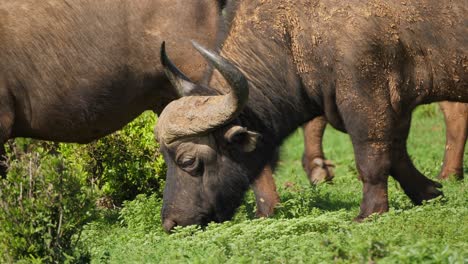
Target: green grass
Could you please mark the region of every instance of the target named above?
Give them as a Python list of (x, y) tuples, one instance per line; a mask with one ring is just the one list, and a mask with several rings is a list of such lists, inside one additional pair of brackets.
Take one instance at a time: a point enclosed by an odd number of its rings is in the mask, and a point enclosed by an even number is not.
[[(194, 227), (180, 228), (173, 236), (166, 235), (160, 227), (159, 211), (161, 202), (155, 197), (139, 197), (134, 201), (127, 203), (117, 222), (105, 218), (88, 225), (81, 237), (82, 246), (90, 251), (93, 263), (331, 263), (468, 263), (468, 206), (467, 180), (459, 182), (449, 181), (443, 183), (445, 196), (420, 206), (413, 206), (396, 182), (391, 179), (389, 187), (390, 212), (381, 216), (373, 216), (361, 225), (351, 221), (359, 211), (362, 187), (357, 177), (351, 143), (348, 136), (328, 127), (326, 131), (324, 146), (328, 158), (334, 161), (337, 167), (334, 183), (310, 187), (301, 166), (302, 144), (302, 133), (299, 129), (282, 146), (280, 163), (275, 175), (282, 202), (274, 217), (267, 219), (254, 219), (255, 203), (251, 191), (233, 221), (221, 224), (211, 224), (204, 230)], [(443, 119), (436, 106), (430, 105), (416, 111), (408, 144), (410, 153), (418, 169), (433, 179), (438, 174), (442, 162), (445, 137)], [(468, 165), (468, 159), (466, 154), (464, 162)]]

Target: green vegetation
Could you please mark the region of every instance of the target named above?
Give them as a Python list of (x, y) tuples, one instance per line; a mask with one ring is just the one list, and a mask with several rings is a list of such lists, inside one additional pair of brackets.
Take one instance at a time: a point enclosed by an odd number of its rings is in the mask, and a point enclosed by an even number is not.
[(73, 162), (74, 166), (82, 167), (86, 174), (87, 181), (100, 191), (102, 197), (100, 201), (102, 205), (107, 207), (120, 206), (123, 201), (133, 199), (139, 194), (154, 194), (161, 195), (160, 191), (166, 171), (164, 161), (159, 152), (159, 146), (154, 138), (153, 130), (156, 120), (155, 115), (150, 112), (146, 112), (129, 124), (123, 129), (90, 144), (85, 145), (71, 144), (60, 144), (60, 153)]
[[(0, 179), (0, 263), (22, 261), (27, 263), (32, 262), (60, 262), (86, 262), (89, 258), (89, 254), (78, 247), (83, 226), (94, 219), (102, 217), (112, 218), (118, 210), (106, 210), (102, 208), (119, 208), (124, 200), (132, 200), (139, 194), (153, 194), (160, 197), (165, 173), (165, 166), (152, 132), (156, 119), (154, 114), (147, 112), (120, 131), (87, 145), (69, 144), (59, 144), (28, 139), (18, 139), (8, 144), (9, 169), (7, 180)], [(121, 215), (131, 214), (130, 209), (125, 208), (121, 211)], [(158, 214), (151, 216), (156, 218)]]
[(10, 147), (10, 169), (7, 179), (0, 181), (0, 263), (21, 261), (25, 263), (34, 262), (69, 262), (86, 261), (89, 257), (87, 253), (76, 249), (82, 226), (95, 217), (94, 196), (81, 180), (84, 172), (77, 167), (71, 166), (68, 160), (60, 155), (52, 154), (52, 150), (56, 151), (56, 146), (43, 142), (35, 144), (28, 140), (19, 140)]
[[(351, 143), (348, 136), (328, 127), (326, 133), (324, 145), (327, 156), (337, 164), (334, 183), (310, 187), (301, 166), (302, 144), (302, 133), (299, 129), (285, 143), (281, 151), (281, 160), (275, 175), (282, 202), (274, 217), (267, 219), (254, 219), (255, 203), (253, 194), (249, 192), (242, 206), (232, 221), (221, 224), (210, 224), (205, 230), (195, 227), (179, 228), (174, 235), (166, 235), (161, 228), (160, 214), (162, 185), (153, 188), (154, 195), (138, 195), (123, 203), (121, 209), (99, 209), (98, 216), (87, 220), (82, 232), (80, 227), (76, 227), (69, 258), (52, 259), (56, 261), (86, 262), (88, 256), (93, 263), (331, 263), (468, 263), (468, 180), (443, 182), (445, 197), (414, 207), (393, 179), (389, 185), (390, 212), (381, 216), (375, 215), (360, 225), (352, 221), (359, 211), (362, 187), (357, 178)], [(419, 108), (414, 115), (408, 147), (417, 167), (432, 179), (437, 175), (441, 167), (445, 140), (443, 118), (435, 104)], [(138, 185), (137, 172), (129, 168), (149, 168), (142, 171), (145, 179), (153, 172), (159, 183), (165, 168), (157, 155), (138, 160), (138, 149), (146, 148), (147, 144), (155, 144), (152, 140), (152, 127), (143, 122), (144, 131), (133, 125), (134, 134), (128, 134), (128, 127), (122, 133), (128, 136), (127, 147), (114, 151), (111, 140), (105, 143), (107, 171), (119, 171), (120, 176)], [(75, 164), (63, 178), (72, 178), (71, 172), (76, 170), (81, 182), (94, 192), (96, 196), (107, 197), (114, 192), (118, 198), (124, 187), (101, 176), (102, 169), (95, 176), (87, 166), (94, 166), (85, 155), (86, 151), (81, 148), (62, 153), (66, 166), (71, 159)], [(131, 152), (135, 155), (113, 162), (121, 151), (135, 144)], [(31, 253), (37, 260), (50, 263), (50, 259)], [(92, 177), (98, 178), (101, 183), (89, 187)], [(142, 193), (150, 193), (140, 187), (131, 187)], [(28, 218), (35, 218), (30, 212)], [(467, 154), (464, 163), (468, 164)], [(138, 142), (142, 134), (144, 139)], [(77, 192), (84, 196), (86, 192)], [(16, 236), (22, 232), (17, 230)]]

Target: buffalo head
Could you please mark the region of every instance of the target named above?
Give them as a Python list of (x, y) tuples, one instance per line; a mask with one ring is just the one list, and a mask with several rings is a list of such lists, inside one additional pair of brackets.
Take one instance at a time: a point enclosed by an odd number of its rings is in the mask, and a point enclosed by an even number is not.
[(162, 213), (164, 230), (170, 231), (175, 225), (182, 226), (195, 224), (204, 225), (211, 221), (221, 222), (231, 218), (240, 204), (252, 178), (264, 167), (257, 160), (258, 152), (262, 143), (259, 134), (242, 126), (238, 116), (245, 106), (248, 99), (249, 92), (248, 83), (244, 75), (232, 63), (218, 55), (194, 43), (195, 48), (204, 56), (225, 79), (229, 91), (225, 94), (220, 94), (211, 88), (195, 84), (176, 68), (165, 53), (164, 42), (161, 48), (161, 60), (166, 73), (180, 97), (169, 104), (160, 115), (155, 131), (156, 137), (160, 143), (162, 152), (168, 168), (167, 173)]

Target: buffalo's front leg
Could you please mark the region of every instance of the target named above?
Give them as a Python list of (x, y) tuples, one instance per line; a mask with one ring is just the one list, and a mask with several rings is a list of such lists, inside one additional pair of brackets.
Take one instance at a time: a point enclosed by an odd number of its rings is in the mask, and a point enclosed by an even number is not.
[(403, 118), (395, 130), (395, 135), (392, 150), (392, 161), (391, 174), (400, 184), (404, 191), (414, 203), (420, 205), (422, 201), (434, 198), (442, 194), (442, 192), (437, 189), (442, 187), (442, 185), (429, 179), (417, 170), (410, 158), (406, 146), (406, 142), (409, 131), (411, 121), (411, 117)]
[(360, 212), (356, 219), (358, 221), (363, 219), (374, 213), (382, 213), (388, 211), (388, 193), (387, 188), (389, 171), (391, 163), (390, 154), (390, 146), (389, 142), (381, 141), (375, 141), (359, 142), (353, 141), (357, 167), (361, 181), (363, 182), (363, 197), (360, 208)]
[(463, 158), (465, 145), (468, 137), (468, 104), (464, 103), (442, 102), (439, 105), (444, 114), (446, 129), (446, 142), (443, 166), (438, 177), (440, 179), (448, 179), (452, 174), (458, 179), (463, 179)]
[(327, 123), (325, 117), (319, 116), (310, 121), (303, 126), (304, 134), (304, 152), (302, 160), (303, 167), (311, 184), (316, 184), (327, 181), (331, 181), (334, 176), (333, 168), (334, 166), (331, 161), (325, 159), (322, 143), (324, 131)]
[(267, 165), (257, 179), (251, 185), (254, 192), (256, 201), (257, 209), (256, 213), (257, 217), (267, 217), (272, 215), (276, 206), (279, 202), (279, 196), (277, 192), (275, 182), (272, 175), (272, 167), (269, 165)]
[(394, 118), (394, 113), (390, 106), (380, 102), (385, 102), (385, 98), (379, 98), (374, 102), (367, 100), (367, 98), (357, 94), (353, 94), (351, 90), (346, 89), (344, 93), (337, 95), (337, 100), (341, 100), (342, 104), (338, 106), (347, 132), (350, 136), (353, 146), (357, 170), (359, 175), (359, 179), (363, 182), (363, 196), (360, 208), (360, 212), (355, 220), (359, 221), (374, 213), (382, 213), (387, 212), (389, 208), (388, 201), (388, 177), (390, 173), (391, 163), (392, 140), (396, 118)]

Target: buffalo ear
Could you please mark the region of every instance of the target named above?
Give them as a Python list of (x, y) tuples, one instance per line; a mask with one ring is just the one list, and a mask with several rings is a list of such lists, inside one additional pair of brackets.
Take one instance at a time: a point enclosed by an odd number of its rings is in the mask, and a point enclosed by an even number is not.
[(259, 140), (260, 134), (258, 133), (247, 130), (245, 127), (238, 126), (234, 126), (230, 128), (225, 132), (224, 137), (229, 143), (239, 145), (244, 152), (251, 152), (256, 149), (258, 138)]

